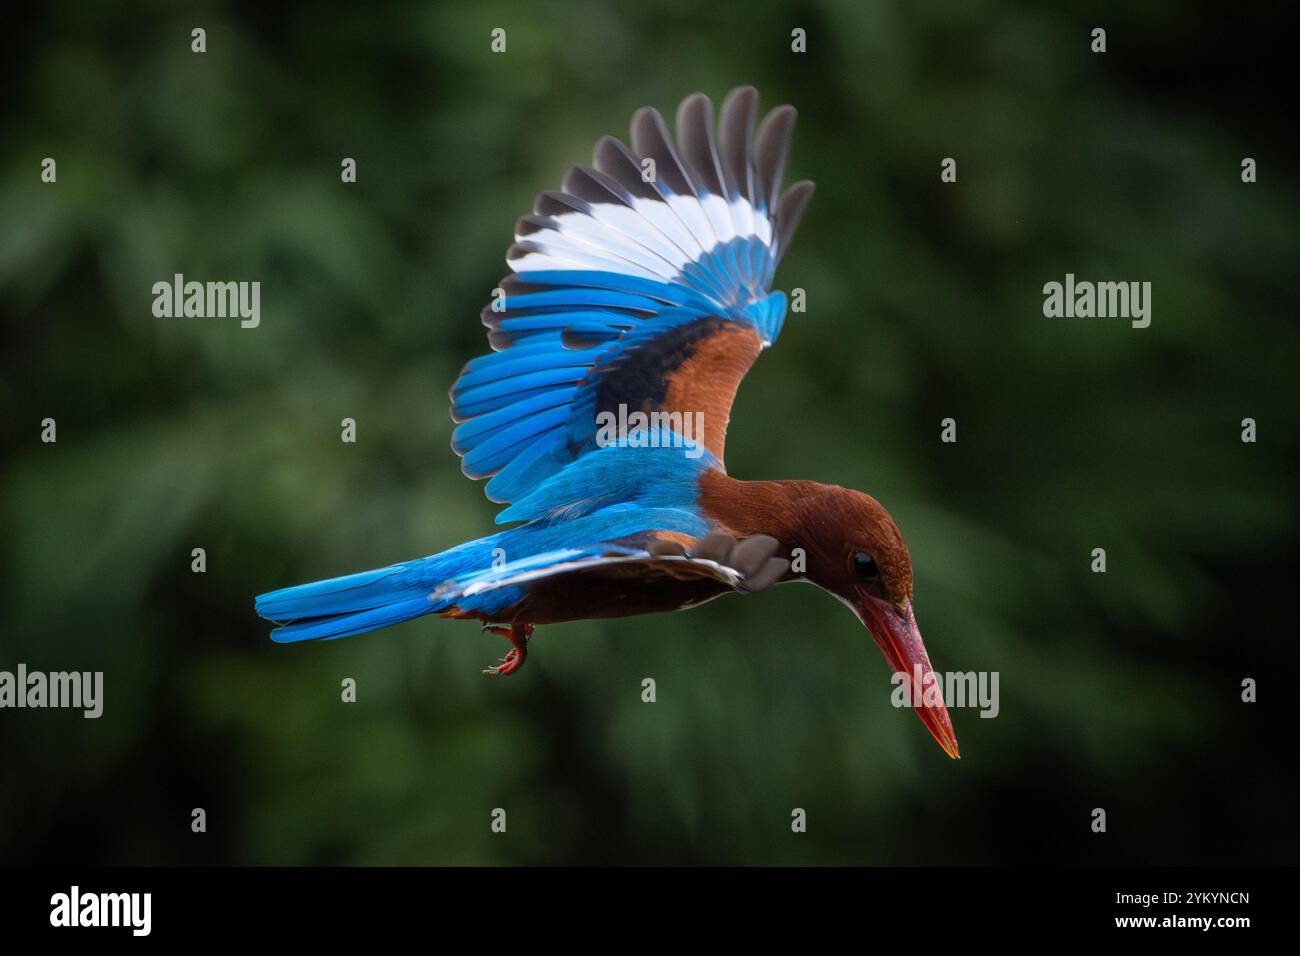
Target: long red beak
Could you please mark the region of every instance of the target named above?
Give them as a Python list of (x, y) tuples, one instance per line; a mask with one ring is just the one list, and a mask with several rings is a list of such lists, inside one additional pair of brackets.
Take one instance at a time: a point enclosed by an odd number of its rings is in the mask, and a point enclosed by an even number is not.
[(920, 719), (938, 743), (951, 758), (959, 759), (960, 755), (952, 724), (942, 698), (942, 683), (933, 671), (909, 601), (902, 609), (889, 602), (866, 594), (859, 605), (860, 616), (894, 672), (903, 674), (906, 684), (910, 686), (910, 699)]

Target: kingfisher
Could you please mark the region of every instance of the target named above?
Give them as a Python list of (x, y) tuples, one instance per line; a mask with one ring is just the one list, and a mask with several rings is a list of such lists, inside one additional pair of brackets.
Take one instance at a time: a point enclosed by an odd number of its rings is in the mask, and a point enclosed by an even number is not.
[(875, 498), (856, 490), (805, 480), (744, 481), (727, 474), (724, 451), (731, 406), (741, 379), (782, 330), (788, 298), (771, 284), (814, 191), (808, 180), (781, 189), (797, 111), (780, 105), (758, 122), (758, 93), (746, 85), (726, 95), (715, 128), (713, 105), (704, 93), (689, 95), (677, 109), (675, 142), (658, 110), (642, 107), (631, 120), (630, 146), (609, 135), (596, 142), (591, 165), (576, 165), (519, 220), (505, 260), (510, 270), (481, 314), (492, 351), (467, 362), (451, 389), (452, 447), (470, 479), (486, 479), (486, 497), (505, 506), (495, 517), (502, 530), (421, 559), (261, 594), (255, 612), (278, 625), (271, 638), (282, 643), (345, 638), (427, 615), (475, 620), (511, 645), (486, 675), (512, 676), (524, 665), (537, 625), (688, 609), (727, 594), (749, 594), (783, 582), (808, 581), (847, 604), (874, 639), (922, 722), (950, 758), (960, 756), (954, 731), (915, 618), (910, 552), (894, 520)]

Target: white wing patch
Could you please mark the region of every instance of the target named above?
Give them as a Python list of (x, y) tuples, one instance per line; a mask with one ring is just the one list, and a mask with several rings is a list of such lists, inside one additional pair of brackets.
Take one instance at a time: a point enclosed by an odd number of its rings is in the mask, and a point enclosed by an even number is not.
[(716, 247), (737, 238), (748, 238), (769, 246), (772, 236), (772, 222), (744, 197), (734, 197), (729, 202), (720, 196), (708, 194), (700, 197), (672, 194), (662, 201), (633, 197), (631, 207), (616, 202), (584, 204), (587, 209), (544, 217), (545, 227), (532, 231), (516, 231), (515, 240), (529, 251), (524, 255), (507, 261), (516, 273), (552, 270), (613, 271), (659, 281), (672, 281), (682, 276), (685, 267)]

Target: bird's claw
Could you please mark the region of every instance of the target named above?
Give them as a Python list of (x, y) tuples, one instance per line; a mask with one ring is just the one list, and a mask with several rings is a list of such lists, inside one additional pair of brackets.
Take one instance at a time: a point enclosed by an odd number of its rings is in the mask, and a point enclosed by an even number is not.
[(532, 634), (533, 626), (529, 624), (513, 624), (509, 625), (488, 623), (482, 626), (482, 631), (501, 634), (507, 637), (514, 646), (504, 657), (500, 658), (498, 665), (485, 668), (482, 673), (491, 676), (508, 676), (519, 670), (524, 664), (527, 653), (527, 643)]

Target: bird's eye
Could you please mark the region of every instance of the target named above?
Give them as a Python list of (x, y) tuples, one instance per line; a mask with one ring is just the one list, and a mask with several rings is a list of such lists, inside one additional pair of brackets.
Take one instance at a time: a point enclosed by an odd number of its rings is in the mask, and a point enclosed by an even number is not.
[(854, 554), (852, 561), (853, 568), (858, 577), (865, 580), (873, 579), (879, 577), (879, 570), (873, 558), (864, 552), (858, 552)]

